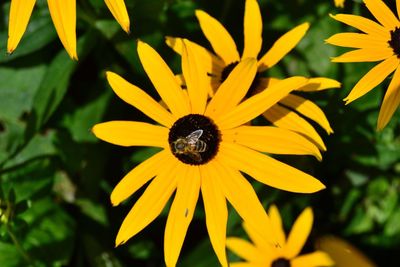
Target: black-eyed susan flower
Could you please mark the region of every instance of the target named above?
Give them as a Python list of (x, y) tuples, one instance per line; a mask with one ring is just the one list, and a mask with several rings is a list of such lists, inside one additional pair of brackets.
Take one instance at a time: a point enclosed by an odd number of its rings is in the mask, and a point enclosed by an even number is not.
[[(244, 49), (242, 55), (240, 56), (235, 43), (232, 37), (220, 22), (201, 10), (196, 10), (196, 16), (199, 22), (201, 29), (213, 48), (215, 54), (200, 45), (196, 45), (196, 51), (203, 59), (203, 63), (207, 70), (210, 81), (209, 83), (211, 88), (209, 90), (211, 95), (228, 76), (234, 67), (243, 60), (250, 57), (258, 59), (257, 64), (257, 74), (249, 92), (250, 95), (257, 93), (274, 84), (279, 79), (271, 77), (262, 77), (262, 73), (273, 67), (288, 53), (298, 44), (305, 34), (309, 27), (309, 23), (304, 23), (296, 27), (280, 37), (266, 53), (260, 57), (259, 56), (262, 45), (262, 19), (260, 9), (256, 0), (246, 0), (245, 6), (244, 23)], [(295, 94), (291, 93), (275, 105), (264, 111), (262, 115), (268, 120), (279, 127), (302, 133), (316, 143), (323, 150), (327, 150), (323, 141), (312, 125), (303, 118), (305, 117), (316, 122), (326, 130), (328, 134), (333, 132), (325, 115), (321, 109), (313, 102)], [(326, 78), (319, 77), (309, 79), (307, 85), (297, 88), (298, 91), (315, 91), (330, 88), (339, 87), (341, 84), (334, 80)], [(166, 41), (169, 46), (174, 49), (177, 53), (181, 53), (182, 39), (178, 38), (167, 37)], [(207, 58), (212, 57), (211, 61)]]
[(336, 7), (340, 7), (343, 8), (344, 6), (344, 4), (345, 0), (334, 0), (335, 5)]
[[(379, 114), (377, 125), (377, 129), (380, 130), (384, 128), (390, 120), (400, 103), (400, 69), (398, 68), (400, 61), (400, 24), (399, 20), (382, 0), (363, 0), (366, 6), (379, 23), (363, 17), (355, 15), (341, 14), (333, 15), (332, 18), (351, 26), (363, 32), (363, 33), (348, 32), (335, 34), (325, 41), (330, 44), (344, 47), (355, 48), (355, 50), (347, 52), (339, 56), (332, 59), (332, 62), (373, 62), (382, 61), (374, 67), (358, 81), (349, 94), (344, 100), (348, 104), (364, 95), (381, 83), (393, 72), (395, 72), (384, 97)], [(400, 14), (400, 4), (397, 0), (397, 13)]]
[[(71, 58), (77, 60), (76, 41), (76, 0), (47, 0), (51, 17), (59, 37), (63, 45)], [(11, 3), (9, 17), (9, 27), (7, 49), (8, 53), (12, 53), (17, 47), (26, 29), (34, 7), (36, 0), (11, 0)], [(125, 0), (104, 0), (107, 6), (117, 21), (126, 32), (129, 32), (130, 22), (124, 1)]]
[(247, 262), (230, 263), (230, 267), (314, 267), (333, 266), (334, 262), (325, 252), (317, 251), (307, 254), (299, 255), (311, 231), (313, 222), (313, 213), (311, 208), (306, 208), (296, 220), (289, 235), (286, 237), (283, 227), (281, 217), (276, 206), (272, 205), (268, 212), (271, 223), (277, 238), (275, 245), (266, 231), (259, 232), (251, 226), (245, 223), (243, 224), (246, 232), (250, 238), (251, 242), (237, 237), (231, 237), (227, 238), (227, 247)]
[(241, 102), (256, 75), (257, 65), (255, 58), (241, 61), (222, 84), (211, 100), (207, 102), (207, 75), (202, 70), (202, 62), (189, 42), (183, 41), (182, 68), (186, 83), (187, 90), (182, 89), (175, 76), (160, 56), (148, 44), (138, 41), (138, 51), (140, 61), (159, 95), (165, 104), (165, 108), (143, 91), (112, 72), (107, 72), (107, 78), (113, 90), (120, 98), (140, 110), (160, 125), (134, 121), (112, 121), (98, 124), (93, 127), (94, 134), (99, 138), (110, 143), (123, 146), (149, 146), (158, 147), (162, 150), (140, 164), (126, 175), (113, 190), (111, 197), (112, 205), (118, 205), (151, 180), (147, 188), (124, 220), (116, 238), (116, 245), (124, 243), (144, 228), (158, 216), (171, 196), (175, 191), (175, 196), (170, 209), (166, 225), (164, 243), (165, 262), (167, 266), (175, 266), (189, 225), (192, 219), (200, 191), (204, 202), (207, 229), (214, 249), (223, 267), (227, 265), (225, 248), (227, 216), (226, 198), (246, 222), (257, 229), (269, 227), (258, 222), (269, 220), (252, 187), (242, 173), (246, 173), (258, 181), (273, 187), (294, 192), (311, 193), (323, 189), (324, 185), (313, 177), (266, 155), (260, 152), (294, 154), (312, 154), (318, 157), (320, 152), (315, 145), (300, 135), (287, 130), (269, 126), (257, 127), (242, 125), (257, 116), (292, 91), (308, 81), (302, 77), (294, 77), (281, 81), (268, 89)]

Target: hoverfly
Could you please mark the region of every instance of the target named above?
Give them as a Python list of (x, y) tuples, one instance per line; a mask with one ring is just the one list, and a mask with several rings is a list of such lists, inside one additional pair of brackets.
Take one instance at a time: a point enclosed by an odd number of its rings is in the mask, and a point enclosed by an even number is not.
[(202, 135), (203, 134), (203, 130), (201, 129), (197, 129), (199, 130), (194, 131), (187, 136), (185, 137), (179, 138), (175, 141), (172, 144), (173, 153), (176, 154), (182, 154), (186, 155), (192, 159), (197, 162), (201, 162), (202, 160), (200, 153), (206, 151), (207, 147), (207, 144), (203, 141), (199, 139)]

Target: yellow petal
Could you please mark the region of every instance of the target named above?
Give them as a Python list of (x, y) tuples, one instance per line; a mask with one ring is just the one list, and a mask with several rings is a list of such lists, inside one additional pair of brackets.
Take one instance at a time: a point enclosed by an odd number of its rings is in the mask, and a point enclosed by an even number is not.
[(164, 170), (150, 183), (141, 197), (137, 201), (122, 223), (116, 238), (116, 244), (117, 246), (124, 243), (143, 229), (150, 223), (160, 214), (177, 185), (178, 176), (182, 176), (181, 172), (178, 172), (176, 167), (172, 170), (170, 169)]
[(57, 0), (47, 0), (51, 16), (55, 27), (59, 37), (63, 45), (72, 59), (77, 60), (78, 58), (76, 48), (76, 0), (65, 0), (61, 1)]
[(273, 45), (263, 57), (259, 60), (258, 64), (258, 69), (260, 72), (272, 67), (276, 64), (288, 53), (298, 44), (303, 37), (307, 31), (309, 27), (309, 23), (304, 23), (294, 28), (280, 37)]
[(236, 262), (232, 263), (228, 266), (233, 267), (254, 267), (254, 264), (250, 263), (242, 262)]
[(217, 124), (220, 129), (228, 129), (236, 127), (244, 124), (253, 119), (272, 106), (286, 96), (292, 91), (306, 84), (307, 79), (303, 77), (291, 77), (272, 85), (267, 89), (247, 99), (241, 103), (229, 112), (216, 119)]
[(275, 127), (265, 126), (241, 126), (233, 129), (225, 130), (224, 129), (222, 138), (224, 142), (237, 143), (261, 152), (265, 152), (275, 154), (283, 154), (306, 155), (313, 155), (321, 161), (322, 157), (319, 151), (318, 147), (304, 137), (292, 131)]
[(303, 118), (296, 113), (280, 105), (275, 105), (262, 114), (266, 119), (275, 125), (280, 128), (287, 129), (292, 131), (297, 132), (309, 138), (318, 145), (321, 150), (326, 151), (326, 147), (322, 139), (318, 133), (310, 123), (309, 123)]
[(335, 4), (336, 7), (340, 7), (343, 8), (344, 6), (344, 4), (345, 0), (334, 0)]
[(400, 15), (400, 0), (396, 0), (396, 4), (397, 14), (398, 18)]
[(166, 266), (176, 266), (177, 261), (190, 223), (192, 220), (199, 194), (200, 184), (200, 177), (199, 168), (196, 166), (185, 165), (185, 169), (181, 171), (183, 175), (180, 178), (177, 187), (175, 197), (170, 209), (165, 229), (164, 244), (164, 251)]
[(314, 77), (308, 79), (308, 83), (300, 88), (296, 89), (298, 91), (304, 91), (308, 92), (313, 91), (319, 91), (332, 88), (337, 88), (341, 87), (341, 83), (333, 79), (321, 77)]
[(137, 47), (140, 60), (149, 78), (164, 102), (175, 116), (179, 118), (184, 116), (190, 113), (190, 107), (189, 103), (185, 99), (184, 94), (181, 88), (176, 80), (174, 75), (168, 66), (158, 53), (150, 46), (144, 42), (138, 41)]
[(130, 31), (130, 20), (127, 11), (124, 1), (125, 0), (104, 0), (107, 6), (111, 12), (114, 17), (121, 26), (125, 32), (129, 33)]
[(163, 150), (144, 161), (137, 166), (124, 176), (114, 189), (111, 194), (111, 202), (114, 206), (118, 205), (123, 201), (133, 194), (140, 188), (145, 184), (152, 178), (158, 175), (162, 170), (158, 167), (164, 164), (169, 164), (173, 163), (172, 159), (166, 150)]
[(226, 232), (228, 213), (226, 202), (225, 198), (218, 184), (215, 180), (215, 176), (220, 174), (215, 174), (215, 170), (209, 165), (205, 165), (200, 168), (202, 178), (201, 183), (201, 189), (204, 205), (207, 229), (211, 243), (220, 263), (224, 267), (228, 265), (225, 247), (226, 245)]
[(382, 82), (385, 78), (389, 75), (397, 68), (399, 64), (399, 60), (396, 55), (395, 55), (380, 63), (373, 68), (359, 80), (359, 82), (354, 86), (349, 95), (343, 100), (348, 104), (356, 99), (357, 99), (367, 93)]
[(313, 214), (312, 209), (308, 207), (302, 212), (296, 220), (288, 237), (286, 244), (284, 248), (284, 253), (287, 259), (291, 259), (295, 257), (299, 254), (305, 243), (311, 231), (313, 222)]
[(233, 110), (243, 98), (244, 98), (252, 83), (256, 74), (257, 69), (256, 64), (256, 59), (252, 58), (247, 58), (239, 63), (232, 71), (227, 78), (221, 85), (218, 89), (214, 96), (210, 101), (207, 107), (205, 114), (215, 119)]
[(237, 50), (236, 45), (234, 41), (228, 32), (223, 25), (214, 18), (209, 15), (205, 12), (200, 10), (196, 10), (196, 16), (199, 22), (201, 29), (213, 48), (216, 54), (223, 59), (226, 65), (240, 60), (239, 54)]
[[(200, 58), (201, 56), (201, 61), (204, 66), (206, 66), (207, 70), (210, 74), (215, 72), (214, 68), (219, 68), (217, 69), (222, 70), (225, 66), (224, 62), (210, 51), (194, 42), (185, 39), (186, 42), (191, 44), (191, 45), (195, 52)], [(182, 52), (183, 38), (169, 37), (168, 35), (165, 40), (166, 44), (171, 48), (177, 53), (182, 56)], [(210, 63), (210, 59), (211, 57), (211, 61)]]
[(33, 8), (35, 4), (36, 0), (12, 0), (10, 5), (9, 22), (8, 36), (7, 51), (8, 53), (12, 53), (17, 47), (27, 27)]
[(218, 181), (225, 196), (245, 223), (252, 227), (258, 232), (263, 232), (268, 238), (268, 244), (276, 244), (276, 239), (271, 227), (271, 223), (268, 216), (258, 198), (252, 186), (243, 176), (240, 172), (227, 165), (224, 160), (218, 158), (221, 163), (217, 163), (214, 165), (217, 173), (219, 172)]
[(385, 94), (381, 108), (379, 113), (377, 129), (382, 130), (387, 124), (390, 120), (400, 103), (400, 68), (397, 68), (393, 77)]
[(92, 129), (92, 132), (100, 139), (113, 144), (123, 146), (151, 146), (158, 147), (169, 148), (168, 139), (169, 129), (165, 127), (142, 122), (130, 121), (112, 121), (108, 122), (96, 124)]
[(336, 20), (346, 24), (366, 33), (374, 36), (383, 40), (389, 40), (390, 38), (390, 34), (388, 30), (383, 27), (379, 24), (369, 19), (360, 16), (348, 14), (342, 14), (332, 15), (330, 14), (331, 17)]
[(257, 58), (258, 54), (260, 51), (262, 43), (262, 19), (259, 6), (256, 0), (246, 0), (245, 6), (244, 23), (244, 49), (242, 59), (249, 57)]
[(270, 256), (265, 254), (265, 252), (260, 251), (249, 242), (243, 239), (238, 238), (234, 237), (231, 237), (227, 239), (227, 244), (228, 249), (235, 253), (238, 256), (242, 259), (243, 259), (249, 262), (256, 263), (262, 263), (264, 258)]
[(371, 35), (360, 33), (353, 33), (347, 32), (335, 34), (324, 41), (332, 45), (345, 47), (356, 48), (384, 49), (389, 47), (387, 40), (383, 40), (377, 39)]
[(260, 182), (275, 188), (292, 192), (305, 193), (313, 193), (324, 189), (325, 187), (319, 180), (299, 170), (261, 153), (240, 145), (223, 142), (220, 145), (220, 150), (217, 156), (226, 165), (239, 170), (249, 175)]
[(386, 47), (388, 48), (364, 48), (351, 51), (345, 53), (337, 57), (332, 58), (331, 61), (334, 62), (374, 62), (383, 60), (388, 58), (392, 56), (394, 53), (392, 48)]
[(280, 103), (292, 109), (306, 117), (314, 121), (323, 127), (328, 134), (333, 133), (333, 131), (329, 123), (329, 122), (324, 113), (315, 103), (302, 97), (293, 94), (289, 94), (289, 95), (280, 101)]
[(278, 209), (275, 205), (271, 205), (268, 211), (268, 214), (271, 220), (272, 225), (278, 241), (280, 247), (283, 247), (286, 242), (286, 237), (283, 226), (281, 217)]
[(114, 92), (123, 100), (129, 104), (135, 107), (152, 119), (161, 124), (167, 127), (171, 127), (177, 118), (174, 118), (172, 114), (165, 109), (157, 102), (145, 92), (139, 88), (131, 84), (124, 79), (118, 75), (112, 72), (107, 72), (107, 79)]
[(394, 30), (396, 26), (400, 26), (400, 24), (398, 20), (393, 13), (382, 0), (364, 0), (364, 2), (367, 7), (373, 15), (382, 25), (391, 30)]
[(355, 247), (350, 244), (344, 240), (337, 237), (331, 236), (323, 236), (317, 240), (317, 245), (318, 249), (327, 253), (332, 259), (335, 263), (335, 267), (346, 267), (350, 266), (365, 267), (377, 267), (377, 265), (372, 262), (360, 251)]
[[(318, 267), (333, 266), (337, 266), (329, 256), (328, 254), (321, 251), (317, 251), (312, 253), (301, 255), (292, 260), (291, 261), (291, 266), (296, 267)], [(365, 266), (357, 265), (354, 263), (350, 263), (352, 264), (347, 266), (367, 267)]]
[[(182, 56), (182, 67), (183, 75), (185, 78), (186, 85), (191, 105), (191, 113), (198, 114), (204, 114), (205, 109), (208, 95), (207, 87), (209, 84), (207, 73), (207, 70), (203, 66), (201, 62), (201, 58), (195, 52), (195, 48), (192, 47), (190, 42), (184, 42)], [(210, 57), (209, 61), (212, 59)]]

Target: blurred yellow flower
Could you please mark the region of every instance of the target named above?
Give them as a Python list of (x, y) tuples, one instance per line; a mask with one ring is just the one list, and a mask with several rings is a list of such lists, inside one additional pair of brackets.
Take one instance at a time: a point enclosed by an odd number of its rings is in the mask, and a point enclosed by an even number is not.
[(335, 4), (336, 7), (340, 7), (343, 8), (344, 6), (344, 4), (345, 0), (334, 0)]
[[(262, 45), (262, 19), (259, 6), (257, 0), (246, 0), (245, 4), (244, 25), (244, 50), (242, 56), (240, 57), (234, 40), (222, 24), (202, 10), (196, 10), (196, 16), (199, 21), (201, 29), (213, 48), (215, 55), (200, 45), (194, 44), (196, 47), (196, 51), (201, 57), (210, 79), (210, 95), (212, 95), (222, 82), (228, 77), (232, 70), (238, 63), (247, 58), (258, 58)], [(295, 94), (290, 94), (268, 110), (265, 110), (262, 115), (276, 126), (298, 132), (306, 136), (315, 142), (321, 150), (327, 150), (323, 141), (313, 126), (304, 119), (304, 117), (314, 121), (323, 127), (328, 134), (333, 132), (325, 115), (321, 109), (313, 102)], [(252, 95), (264, 90), (275, 83), (280, 80), (272, 77), (262, 77), (261, 74), (274, 66), (299, 43), (305, 34), (309, 27), (309, 23), (303, 23), (288, 32), (279, 38), (272, 46), (257, 62), (257, 74), (248, 95)], [(340, 83), (332, 79), (318, 77), (309, 79), (307, 85), (295, 89), (298, 91), (316, 91), (331, 88), (340, 87)], [(167, 37), (166, 42), (174, 51), (181, 54), (182, 38)]]
[[(47, 0), (48, 5), (51, 17), (61, 42), (71, 58), (77, 60), (78, 58), (76, 48), (76, 0)], [(11, 0), (11, 4), (9, 16), (9, 27), (7, 49), (8, 53), (12, 53), (17, 47), (26, 29), (34, 7), (36, 0)], [(130, 22), (124, 1), (125, 0), (104, 0), (107, 6), (117, 21), (126, 32), (129, 32)]]
[[(393, 72), (395, 72), (384, 97), (378, 118), (377, 129), (380, 130), (384, 128), (390, 120), (400, 103), (400, 70), (399, 66), (400, 60), (400, 21), (386, 5), (382, 0), (363, 0), (366, 6), (379, 23), (357, 15), (339, 14), (330, 16), (336, 20), (351, 26), (363, 32), (363, 33), (348, 32), (335, 34), (325, 41), (333, 45), (352, 48), (356, 48), (356, 50), (350, 51), (332, 59), (332, 62), (372, 62), (383, 61), (374, 67), (358, 81), (349, 94), (344, 100), (348, 104), (364, 95), (381, 83)], [(397, 13), (400, 14), (400, 1), (397, 1)]]
[(152, 180), (123, 222), (116, 239), (116, 245), (122, 244), (142, 230), (158, 216), (176, 189), (175, 197), (170, 209), (166, 225), (164, 243), (165, 262), (168, 267), (175, 266), (189, 225), (193, 217), (200, 190), (204, 202), (207, 229), (214, 249), (222, 266), (228, 266), (225, 252), (226, 238), (227, 211), (226, 198), (246, 223), (257, 229), (265, 228), (272, 238), (274, 232), (268, 232), (268, 217), (251, 185), (241, 172), (246, 173), (260, 182), (279, 189), (295, 192), (310, 193), (323, 189), (324, 185), (313, 177), (260, 152), (292, 154), (312, 154), (319, 157), (319, 150), (313, 143), (300, 135), (290, 131), (269, 126), (259, 127), (242, 125), (256, 117), (294, 89), (307, 83), (307, 79), (300, 77), (289, 78), (275, 84), (266, 90), (241, 102), (256, 75), (257, 64), (255, 59), (244, 59), (233, 69), (231, 74), (221, 85), (212, 99), (207, 102), (207, 75), (202, 69), (201, 59), (194, 53), (195, 49), (191, 43), (183, 39), (182, 48), (182, 68), (186, 83), (187, 90), (183, 90), (170, 69), (156, 51), (143, 42), (138, 41), (138, 54), (143, 67), (161, 98), (165, 104), (165, 108), (143, 91), (112, 72), (107, 72), (107, 78), (114, 92), (123, 100), (137, 108), (160, 125), (134, 121), (114, 121), (97, 124), (93, 128), (93, 133), (99, 138), (110, 143), (122, 146), (149, 146), (158, 147), (162, 150), (140, 164), (125, 176), (110, 194), (113, 205), (118, 205), (148, 182)]
[(284, 231), (280, 214), (276, 206), (272, 205), (269, 210), (268, 214), (275, 234), (277, 238), (276, 242), (272, 239), (268, 232), (264, 231), (260, 232), (255, 229), (246, 223), (243, 224), (245, 230), (250, 238), (252, 243), (241, 238), (231, 237), (227, 238), (227, 247), (247, 262), (230, 263), (230, 267), (314, 267), (333, 266), (334, 262), (325, 252), (317, 251), (307, 254), (299, 255), (311, 231), (313, 222), (313, 213), (311, 208), (306, 208), (300, 215), (295, 222), (290, 233), (287, 238)]

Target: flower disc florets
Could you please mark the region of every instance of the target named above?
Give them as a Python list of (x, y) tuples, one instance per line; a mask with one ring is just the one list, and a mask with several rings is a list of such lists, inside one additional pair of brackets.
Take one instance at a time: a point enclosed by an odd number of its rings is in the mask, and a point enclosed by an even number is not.
[(214, 122), (208, 117), (198, 114), (191, 114), (181, 118), (174, 123), (170, 130), (168, 140), (172, 153), (181, 161), (187, 164), (194, 165), (202, 165), (214, 158), (218, 151), (219, 144), (221, 140), (220, 133)]
[(280, 258), (272, 262), (271, 267), (289, 267), (291, 266), (290, 261), (284, 258)]
[(395, 54), (400, 58), (400, 28), (398, 27), (397, 27), (394, 29), (396, 30), (390, 31), (391, 36), (391, 40), (388, 41), (389, 44), (392, 48)]

